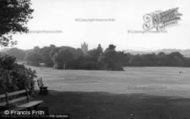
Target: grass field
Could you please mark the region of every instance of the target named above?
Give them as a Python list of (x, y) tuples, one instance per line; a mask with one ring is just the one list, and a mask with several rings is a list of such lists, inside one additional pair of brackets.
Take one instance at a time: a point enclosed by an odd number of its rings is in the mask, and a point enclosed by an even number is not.
[(44, 100), (45, 103), (41, 106), (48, 106), (50, 114), (70, 114), (71, 119), (190, 119), (190, 68), (182, 68), (160, 67), (147, 67), (125, 68), (125, 71), (98, 71), (76, 70), (55, 70), (51, 68), (43, 68), (31, 67), (36, 70), (39, 76), (43, 77), (44, 81), (48, 87), (50, 93), (46, 96), (42, 96), (38, 95), (36, 99)]
[[(70, 114), (70, 119), (190, 119), (190, 99), (184, 98), (177, 98), (162, 96), (153, 96), (141, 94), (116, 94), (96, 92), (64, 92), (50, 91), (50, 94), (46, 96), (38, 96), (37, 99), (44, 100), (45, 103), (41, 106), (44, 106), (49, 107), (49, 112), (52, 114)], [(130, 115), (133, 114), (133, 116)]]
[(65, 91), (72, 91), (103, 92), (108, 92), (120, 94), (137, 93), (142, 93), (154, 95), (169, 96), (177, 96), (190, 97), (190, 68), (163, 67), (133, 67), (125, 68), (125, 71), (106, 71), (72, 70), (55, 70), (51, 68), (46, 68), (40, 67), (42, 68), (31, 67), (37, 71), (39, 77), (43, 77), (44, 81), (48, 86), (50, 90)]

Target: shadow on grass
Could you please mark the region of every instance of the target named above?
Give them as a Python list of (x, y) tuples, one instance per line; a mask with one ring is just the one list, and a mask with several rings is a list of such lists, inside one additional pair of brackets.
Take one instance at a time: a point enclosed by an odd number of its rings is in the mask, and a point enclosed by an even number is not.
[(137, 94), (115, 94), (100, 92), (66, 92), (50, 91), (49, 95), (45, 96), (38, 96), (35, 98), (44, 100), (44, 106), (48, 106), (50, 114), (69, 114), (71, 115), (71, 119), (190, 119), (190, 99), (177, 97), (149, 96), (151, 95)]

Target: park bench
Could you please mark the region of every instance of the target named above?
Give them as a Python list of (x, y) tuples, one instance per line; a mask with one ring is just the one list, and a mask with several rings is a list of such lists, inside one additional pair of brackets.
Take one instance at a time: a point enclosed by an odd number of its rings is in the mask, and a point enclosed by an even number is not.
[(32, 101), (30, 96), (29, 94), (29, 90), (25, 89), (27, 90), (22, 90), (8, 93), (7, 91), (5, 94), (1, 94), (0, 97), (0, 106), (2, 110), (1, 111), (8, 109), (9, 110), (26, 110), (37, 109), (40, 104), (44, 102), (41, 100)]

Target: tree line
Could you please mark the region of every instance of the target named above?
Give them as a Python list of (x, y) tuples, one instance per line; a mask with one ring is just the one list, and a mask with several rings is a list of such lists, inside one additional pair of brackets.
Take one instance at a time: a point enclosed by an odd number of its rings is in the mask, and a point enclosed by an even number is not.
[(11, 49), (7, 51), (7, 54), (14, 56), (19, 60), (25, 60), (28, 65), (37, 66), (43, 66), (52, 67), (56, 69), (78, 69), (99, 70), (123, 70), (123, 67), (128, 66), (171, 66), (186, 67), (190, 67), (190, 58), (185, 57), (181, 54), (178, 52), (173, 52), (169, 54), (162, 52), (155, 54), (156, 53), (146, 54), (139, 54), (135, 55), (128, 53), (123, 52), (125, 51), (116, 51), (116, 46), (112, 44), (110, 45), (104, 50), (103, 49), (100, 44), (96, 48), (89, 50), (85, 53), (83, 52), (82, 48), (74, 48), (66, 46), (58, 47), (54, 46), (56, 45), (52, 45), (45, 47), (41, 48), (37, 47), (31, 50), (25, 51), (15, 48)]
[(48, 67), (53, 67), (56, 69), (79, 69), (98, 70), (104, 69), (107, 70), (123, 70), (121, 65), (119, 56), (116, 50), (114, 49), (117, 48), (113, 45), (109, 45), (107, 49), (104, 52), (103, 50), (100, 44), (99, 44), (97, 48), (87, 51), (87, 53), (83, 52), (84, 51), (80, 48), (74, 49), (76, 48), (68, 47), (69, 46), (56, 47), (55, 45), (51, 45), (48, 47), (44, 47), (42, 48), (36, 47), (32, 50), (27, 53), (24, 59), (29, 65), (37, 66), (44, 65)]

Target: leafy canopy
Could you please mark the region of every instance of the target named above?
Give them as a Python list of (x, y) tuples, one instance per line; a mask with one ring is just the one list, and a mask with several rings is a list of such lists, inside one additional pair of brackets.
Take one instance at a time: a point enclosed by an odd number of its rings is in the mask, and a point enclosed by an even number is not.
[(31, 13), (32, 15), (33, 10), (31, 7), (31, 0), (0, 0), (0, 45), (3, 46), (9, 46), (7, 45), (12, 44), (16, 43), (16, 42), (12, 40), (12, 34), (19, 32), (19, 33), (26, 32), (28, 31), (28, 27), (27, 29), (26, 24), (28, 21), (28, 20), (32, 18)]

